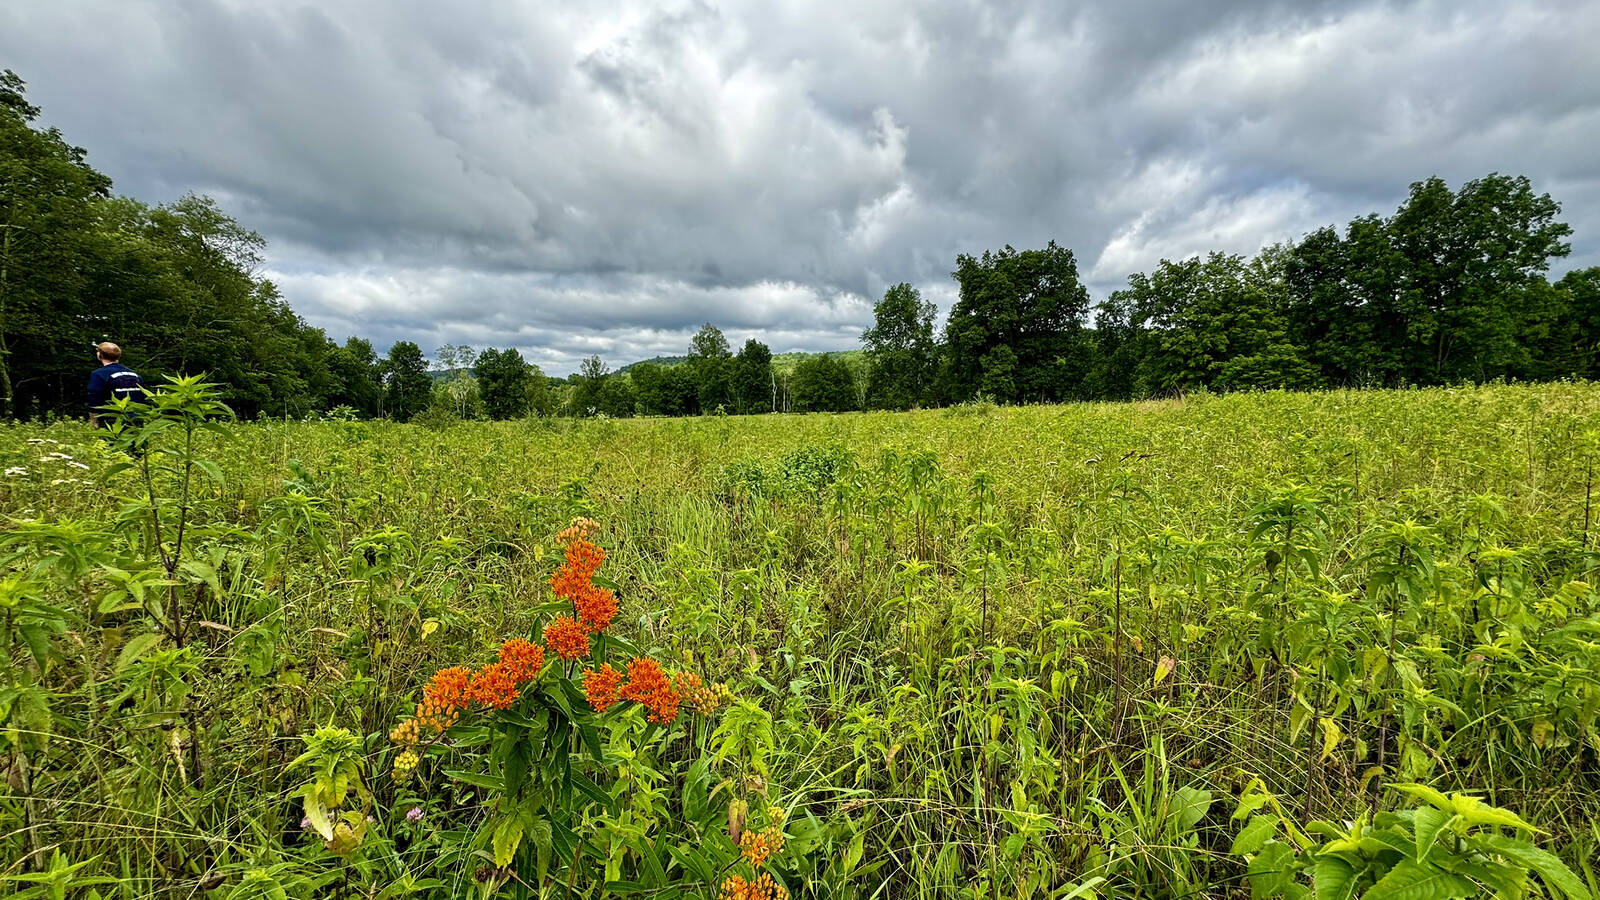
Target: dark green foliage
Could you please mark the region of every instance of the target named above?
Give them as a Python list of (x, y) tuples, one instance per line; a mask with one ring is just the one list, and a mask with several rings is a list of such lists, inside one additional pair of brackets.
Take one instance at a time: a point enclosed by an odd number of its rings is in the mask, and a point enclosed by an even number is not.
[(1084, 322), (1089, 306), (1088, 292), (1079, 280), (1073, 253), (1051, 241), (1045, 249), (1018, 251), (1008, 245), (998, 252), (985, 251), (981, 258), (960, 254), (955, 275), (961, 292), (945, 330), (948, 399), (965, 401), (981, 391), (1001, 402), (1049, 402), (1076, 397), (1085, 376), (1086, 338)]
[(705, 413), (716, 412), (720, 406), (725, 412), (733, 403), (731, 384), (732, 354), (724, 334), (714, 325), (707, 322), (693, 338), (686, 363), (697, 388), (698, 410)]
[(791, 387), (794, 410), (800, 412), (841, 412), (859, 408), (855, 377), (845, 362), (826, 355), (820, 355), (802, 360), (794, 370)]
[(573, 387), (569, 401), (568, 414), (579, 417), (602, 415), (613, 418), (627, 417), (635, 414), (638, 399), (630, 377), (611, 372), (598, 355), (584, 359), (579, 372), (571, 377)]
[(1163, 260), (1152, 275), (1134, 274), (1127, 289), (1112, 295), (1114, 315), (1125, 315), (1131, 327), (1129, 352), (1137, 361), (1132, 372), (1135, 393), (1146, 397), (1205, 387), (1228, 389), (1311, 387), (1317, 374), (1305, 360), (1304, 350), (1289, 340), (1285, 318), (1286, 293), (1266, 264), (1249, 265), (1242, 257), (1213, 253), (1206, 259), (1192, 258), (1175, 263)]
[(1555, 220), (1560, 206), (1546, 194), (1535, 195), (1527, 178), (1494, 174), (1467, 183), (1454, 193), (1437, 177), (1413, 184), (1408, 199), (1392, 217), (1365, 216), (1352, 221), (1342, 238), (1333, 228), (1319, 230), (1283, 255), (1282, 276), (1290, 295), (1286, 313), (1291, 328), (1326, 381), (1335, 384), (1430, 384), (1509, 377), (1550, 376), (1551, 366), (1537, 355), (1542, 336), (1561, 341), (1564, 328), (1555, 323), (1542, 286), (1550, 260), (1566, 255), (1569, 226)]
[(868, 375), (867, 406), (878, 409), (907, 409), (927, 403), (931, 398), (936, 361), (936, 347), (933, 328), (934, 306), (922, 299), (920, 293), (908, 283), (901, 283), (890, 288), (874, 309), (874, 326), (863, 333), (862, 340), (868, 352)]
[(342, 347), (329, 343), (326, 357), (330, 386), (327, 403), (330, 408), (341, 406), (349, 407), (366, 416), (375, 416), (379, 414), (382, 367), (370, 342), (365, 339), (350, 337)]
[(532, 377), (528, 365), (516, 349), (499, 350), (491, 348), (480, 353), (472, 371), (477, 381), (479, 394), (486, 414), (493, 419), (509, 419), (523, 416), (528, 412), (529, 386)]
[(736, 412), (744, 414), (773, 411), (775, 386), (771, 352), (769, 346), (752, 338), (747, 341), (739, 353), (731, 362), (731, 374), (730, 383)]
[(418, 345), (409, 341), (399, 341), (393, 345), (384, 364), (384, 375), (387, 386), (383, 411), (387, 417), (401, 421), (407, 421), (428, 407), (432, 400), (433, 382), (427, 371), (427, 364)]
[(552, 385), (553, 380), (544, 374), (538, 365), (528, 364), (528, 376), (525, 386), (526, 396), (525, 401), (526, 409), (530, 414), (545, 417), (555, 415), (558, 410), (558, 400)]
[(648, 362), (638, 364), (630, 368), (628, 374), (635, 388), (639, 412), (643, 415), (672, 416), (692, 415), (698, 408), (698, 389), (690, 369), (683, 365), (666, 366)]

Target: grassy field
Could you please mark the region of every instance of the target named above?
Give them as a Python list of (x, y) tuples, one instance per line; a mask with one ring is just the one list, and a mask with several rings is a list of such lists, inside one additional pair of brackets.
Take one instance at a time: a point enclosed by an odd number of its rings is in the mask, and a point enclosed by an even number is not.
[[(167, 897), (1034, 897), (1347, 896), (1427, 898), (1495, 893), (1577, 898), (1600, 892), (1600, 621), (1591, 486), (1600, 445), (1600, 391), (1586, 384), (1412, 391), (1210, 396), (1156, 403), (872, 414), (459, 424), (441, 433), (383, 422), (255, 423), (196, 430), (205, 402), (197, 388), (171, 395), (143, 455), (125, 456), (76, 423), (0, 430), (1, 639), (11, 661), (0, 687), (0, 878), (44, 896)], [(512, 671), (514, 637), (538, 642), (539, 656), (498, 692), (490, 676)], [(465, 700), (446, 702), (452, 666), (477, 668)], [(619, 702), (605, 703), (602, 662), (628, 672)], [(607, 589), (620, 604), (614, 623), (592, 609)]]

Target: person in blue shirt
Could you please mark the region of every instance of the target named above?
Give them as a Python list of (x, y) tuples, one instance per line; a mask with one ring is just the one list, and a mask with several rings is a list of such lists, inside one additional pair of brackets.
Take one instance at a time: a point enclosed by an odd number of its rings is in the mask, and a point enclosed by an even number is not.
[(100, 409), (116, 399), (128, 399), (142, 403), (147, 399), (142, 380), (138, 374), (119, 362), (123, 351), (116, 343), (103, 342), (96, 345), (96, 355), (101, 367), (91, 373), (88, 385), (88, 402), (91, 424), (99, 428), (104, 412)]

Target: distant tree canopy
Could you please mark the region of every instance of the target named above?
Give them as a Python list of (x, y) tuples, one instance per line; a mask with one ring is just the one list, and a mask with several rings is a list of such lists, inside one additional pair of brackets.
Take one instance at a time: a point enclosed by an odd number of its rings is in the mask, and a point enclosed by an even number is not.
[(494, 419), (509, 419), (523, 416), (529, 411), (531, 368), (516, 349), (499, 350), (490, 348), (477, 355), (473, 371), (486, 415)]
[(982, 392), (1002, 402), (1046, 402), (1070, 398), (1090, 365), (1084, 325), (1090, 304), (1088, 292), (1079, 280), (1074, 254), (1051, 241), (1044, 250), (1017, 251), (1008, 245), (998, 252), (985, 251), (981, 257), (959, 255), (954, 276), (961, 290), (945, 329), (945, 396), (952, 400), (966, 400)]
[(388, 416), (405, 421), (423, 411), (432, 400), (433, 381), (428, 372), (427, 363), (418, 345), (409, 341), (398, 341), (391, 348), (383, 367), (383, 378), (386, 385), (385, 411)]
[(907, 282), (890, 287), (874, 308), (874, 325), (862, 334), (868, 357), (868, 405), (880, 409), (906, 409), (935, 401), (934, 380), (937, 364), (937, 349), (933, 326), (935, 311), (933, 304), (924, 301), (918, 291)]
[(1558, 204), (1523, 177), (1491, 174), (1453, 189), (1437, 177), (1416, 182), (1393, 215), (1368, 214), (1247, 257), (1217, 253), (1157, 263), (1093, 309), (1072, 252), (1052, 241), (1040, 249), (960, 254), (953, 275), (959, 294), (941, 334), (935, 332), (936, 309), (909, 283), (893, 284), (878, 301), (860, 353), (776, 357), (760, 337), (748, 337), (736, 355), (720, 327), (706, 322), (691, 339), (686, 356), (612, 370), (596, 355), (568, 379), (549, 379), (515, 349), (438, 348), (434, 373), (416, 342), (398, 340), (381, 360), (370, 342), (357, 336), (338, 343), (298, 318), (272, 282), (260, 277), (266, 242), (206, 197), (189, 194), (156, 206), (113, 195), (112, 186), (57, 129), (40, 127), (19, 76), (0, 72), (0, 417), (81, 412), (92, 344), (106, 339), (125, 346), (124, 361), (157, 384), (163, 375), (209, 372), (241, 415), (301, 416), (339, 407), (405, 421), (434, 405), (454, 416), (743, 414), (912, 408), (987, 398), (1006, 403), (1133, 399), (1200, 390), (1426, 385), (1496, 379), (1600, 378), (1600, 267), (1573, 271), (1551, 282), (1549, 265), (1571, 249)]
[(821, 355), (806, 358), (796, 365), (792, 381), (793, 409), (800, 412), (842, 412), (858, 408), (854, 375), (846, 363), (831, 356)]

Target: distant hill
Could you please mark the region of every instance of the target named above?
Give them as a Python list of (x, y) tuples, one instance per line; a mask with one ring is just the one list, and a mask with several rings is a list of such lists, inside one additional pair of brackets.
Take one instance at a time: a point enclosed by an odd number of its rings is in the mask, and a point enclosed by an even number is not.
[(627, 364), (616, 370), (617, 374), (625, 373), (640, 365), (651, 364), (669, 367), (679, 365), (687, 361), (687, 356), (660, 356)]
[[(774, 354), (772, 360), (775, 371), (782, 374), (791, 372), (800, 361), (810, 357), (825, 356), (841, 359), (853, 369), (859, 369), (865, 366), (865, 349), (853, 349), (849, 350), (814, 353), (800, 351)], [(617, 374), (626, 373), (639, 365), (652, 364), (669, 367), (684, 364), (687, 360), (686, 356), (660, 356), (627, 364), (616, 370)]]

